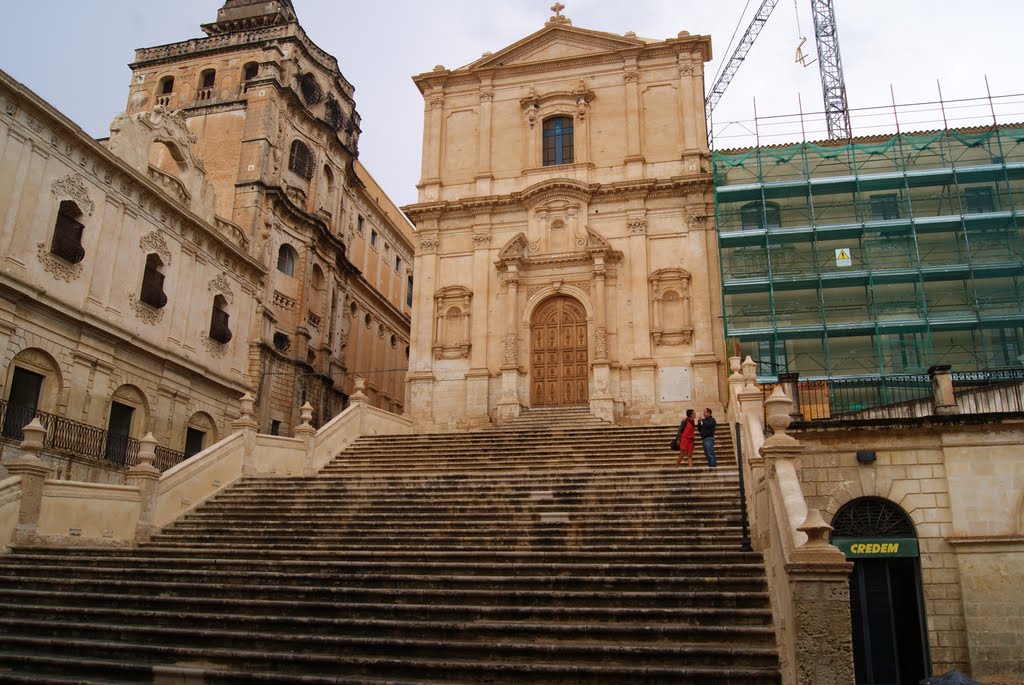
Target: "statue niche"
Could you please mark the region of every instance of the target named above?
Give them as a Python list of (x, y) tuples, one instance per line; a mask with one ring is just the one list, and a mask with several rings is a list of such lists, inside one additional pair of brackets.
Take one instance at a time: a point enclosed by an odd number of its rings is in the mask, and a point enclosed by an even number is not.
[(652, 336), (655, 344), (672, 346), (690, 344), (692, 339), (692, 320), (690, 290), (690, 274), (683, 269), (661, 269), (650, 276), (651, 300), (653, 305)]
[(435, 326), (433, 352), (435, 359), (459, 359), (468, 357), (470, 349), (470, 306), (473, 292), (462, 286), (450, 286), (439, 290), (435, 294)]

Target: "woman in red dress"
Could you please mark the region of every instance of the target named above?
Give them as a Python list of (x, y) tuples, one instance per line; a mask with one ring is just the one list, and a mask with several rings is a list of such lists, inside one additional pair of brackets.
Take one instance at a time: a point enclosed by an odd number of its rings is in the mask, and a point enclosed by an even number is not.
[(679, 454), (675, 466), (679, 466), (684, 455), (687, 457), (687, 466), (692, 468), (692, 454), (694, 450), (694, 435), (696, 426), (694, 416), (695, 413), (693, 409), (686, 410), (686, 416), (680, 426), (679, 433), (677, 437), (679, 442)]

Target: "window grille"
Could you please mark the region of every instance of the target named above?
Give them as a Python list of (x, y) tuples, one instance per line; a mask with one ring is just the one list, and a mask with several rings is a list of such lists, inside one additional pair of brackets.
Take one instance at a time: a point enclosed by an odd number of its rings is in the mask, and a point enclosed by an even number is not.
[(153, 253), (147, 256), (140, 297), (141, 301), (157, 309), (164, 307), (169, 299), (163, 290), (163, 285), (165, 277), (159, 270), (161, 263), (158, 256)]
[(323, 92), (319, 84), (311, 73), (305, 73), (300, 78), (300, 89), (306, 102), (311, 105), (319, 103), (323, 97)]
[(308, 181), (312, 178), (314, 172), (315, 158), (311, 149), (303, 142), (299, 140), (294, 140), (291, 146), (289, 165), (289, 169)]
[(220, 343), (225, 344), (231, 340), (232, 334), (229, 328), (229, 313), (222, 307), (224, 306), (220, 301), (224, 298), (221, 296), (217, 296), (212, 310), (209, 337), (214, 340)]
[(85, 253), (82, 243), (84, 225), (77, 220), (80, 214), (75, 204), (70, 201), (61, 201), (50, 249), (51, 253), (73, 264), (81, 262), (84, 258)]

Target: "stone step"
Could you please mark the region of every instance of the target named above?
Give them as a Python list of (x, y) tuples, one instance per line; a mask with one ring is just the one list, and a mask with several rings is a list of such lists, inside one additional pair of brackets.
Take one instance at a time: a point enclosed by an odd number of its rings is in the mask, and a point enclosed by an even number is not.
[[(681, 684), (720, 685), (777, 685), (780, 681), (777, 667), (677, 667), (592, 664), (577, 667), (571, 664), (453, 661), (435, 658), (412, 659), (408, 658), (311, 658), (300, 655), (267, 655), (267, 660), (280, 659), (280, 665), (253, 659), (257, 668), (262, 667), (258, 677), (251, 668), (224, 667), (220, 652), (203, 653), (205, 666), (182, 666), (160, 663), (149, 665), (152, 649), (139, 655), (144, 661), (141, 665), (129, 649), (119, 650), (120, 643), (101, 643), (99, 650), (109, 650), (105, 658), (76, 654), (73, 658), (61, 653), (59, 648), (46, 643), (46, 650), (37, 641), (33, 644), (21, 644), (0, 653), (0, 669), (6, 667), (21, 671), (30, 668), (38, 672), (64, 674), (68, 669), (105, 679), (96, 681), (73, 679), (77, 683), (144, 683), (201, 682), (210, 685), (269, 683), (316, 685), (457, 685), (483, 683), (499, 685), (520, 685), (527, 682), (539, 685), (563, 685), (570, 682), (582, 685), (677, 685)], [(195, 663), (187, 651), (183, 654), (168, 649), (156, 653), (157, 658)], [(302, 661), (313, 667), (315, 674), (295, 674), (294, 666)], [(24, 682), (69, 682), (65, 680), (37, 680)], [(244, 660), (245, 652), (231, 654)], [(72, 647), (90, 644), (76, 641)]]

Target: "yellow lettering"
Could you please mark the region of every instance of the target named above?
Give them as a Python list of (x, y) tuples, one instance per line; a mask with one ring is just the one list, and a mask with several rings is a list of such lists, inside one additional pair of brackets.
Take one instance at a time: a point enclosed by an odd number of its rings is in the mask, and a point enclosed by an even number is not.
[(872, 553), (877, 553), (880, 551), (880, 547), (882, 547), (878, 544), (877, 543), (869, 545), (869, 552)]

